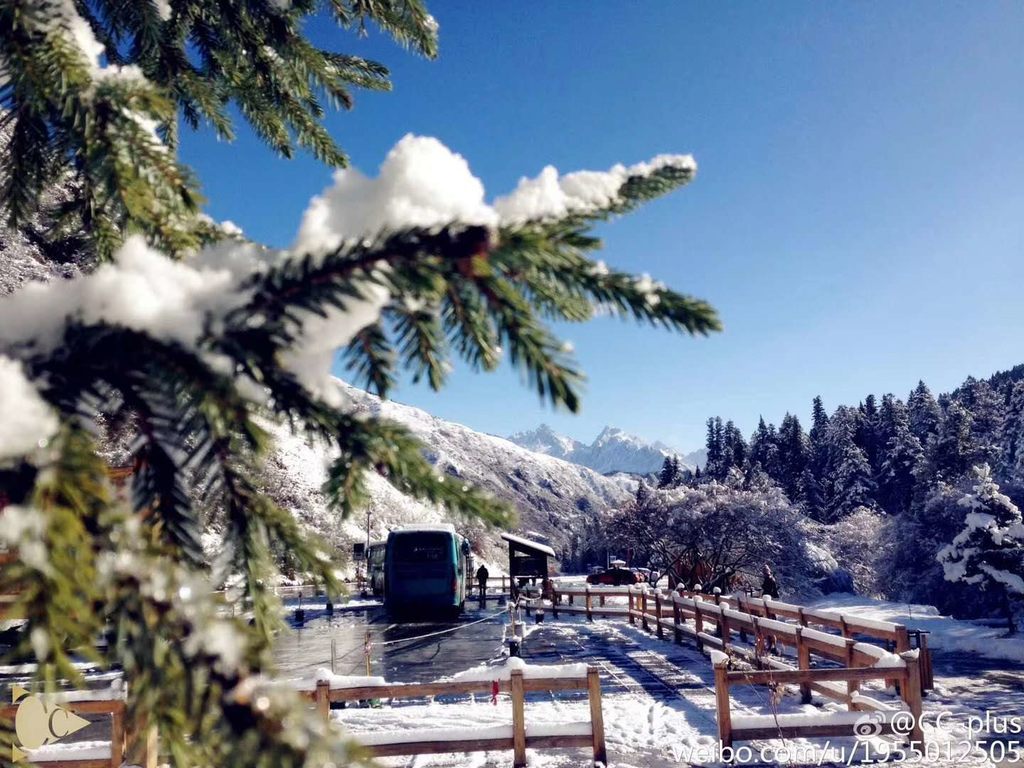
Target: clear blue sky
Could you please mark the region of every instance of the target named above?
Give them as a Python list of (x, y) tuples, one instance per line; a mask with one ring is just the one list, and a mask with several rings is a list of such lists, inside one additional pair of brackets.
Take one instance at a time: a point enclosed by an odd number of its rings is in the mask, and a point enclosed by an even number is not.
[[(485, 376), (458, 369), (444, 393), (403, 385), (395, 397), (483, 431), (504, 434), (544, 422), (588, 442), (606, 423), (689, 450), (703, 443), (703, 423), (710, 414), (734, 419), (747, 434), (761, 415), (777, 423), (787, 409), (806, 418), (813, 395), (822, 394), (828, 408), (890, 390), (902, 396), (922, 377), (936, 392), (1023, 361), (1024, 301), (1024, 4), (1016, 2), (694, 3), (433, 3), (441, 28), (441, 57), (425, 62), (373, 34), (367, 41), (318, 25), (312, 32), (341, 50), (377, 58), (391, 67), (396, 88), (390, 94), (361, 94), (353, 112), (331, 115), (328, 126), (359, 168), (373, 174), (391, 145), (407, 132), (436, 136), (466, 157), (493, 197), (550, 163), (564, 171), (640, 161), (661, 152), (692, 152), (701, 169), (691, 186), (603, 229), (608, 263), (656, 277), (714, 303), (724, 320), (725, 332), (696, 340), (608, 320), (563, 328), (590, 378), (581, 415), (551, 412), (508, 371)], [(213, 217), (233, 220), (256, 238), (272, 244), (290, 243), (307, 200), (329, 183), (330, 172), (311, 159), (280, 160), (243, 130), (234, 145), (219, 144), (207, 134), (185, 137), (183, 155), (199, 172)]]

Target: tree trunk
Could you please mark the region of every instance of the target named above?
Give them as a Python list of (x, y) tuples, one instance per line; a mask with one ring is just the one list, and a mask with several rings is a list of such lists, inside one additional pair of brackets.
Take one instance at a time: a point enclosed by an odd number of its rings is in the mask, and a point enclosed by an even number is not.
[(1004, 587), (1002, 591), (1002, 607), (1007, 623), (1008, 635), (1015, 635), (1017, 631), (1017, 626), (1015, 621), (1012, 603), (1009, 594), (1009, 590)]

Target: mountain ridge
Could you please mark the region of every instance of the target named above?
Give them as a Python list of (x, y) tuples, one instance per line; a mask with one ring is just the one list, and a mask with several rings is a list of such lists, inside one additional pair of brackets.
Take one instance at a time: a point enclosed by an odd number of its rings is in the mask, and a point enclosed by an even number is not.
[(705, 458), (703, 449), (685, 454), (661, 442), (650, 442), (614, 426), (605, 426), (590, 445), (558, 433), (550, 426), (543, 423), (534, 429), (515, 433), (507, 440), (537, 453), (548, 455), (586, 467), (605, 475), (620, 472), (637, 475), (644, 475), (659, 472), (666, 457), (678, 456), (682, 466), (691, 470), (703, 464)]
[[(444, 476), (481, 488), (510, 503), (519, 515), (513, 531), (547, 540), (561, 555), (571, 556), (574, 539), (590, 524), (630, 498), (635, 491), (636, 481), (626, 476), (605, 476), (588, 468), (519, 446), (505, 438), (488, 434), (436, 417), (422, 409), (377, 397), (339, 380), (338, 384), (354, 413), (388, 419), (401, 423), (422, 442), (428, 459)], [(365, 541), (368, 516), (371, 539), (383, 538), (389, 528), (410, 523), (452, 522), (472, 540), (475, 550), (499, 564), (507, 558), (498, 532), (403, 495), (378, 475), (369, 474), (370, 498), (369, 507), (346, 519), (329, 510), (321, 490), (332, 453), (291, 434), (286, 427), (270, 426), (276, 443), (266, 467), (267, 489), (274, 499), (304, 523), (327, 537), (336, 547), (347, 548), (354, 542)]]

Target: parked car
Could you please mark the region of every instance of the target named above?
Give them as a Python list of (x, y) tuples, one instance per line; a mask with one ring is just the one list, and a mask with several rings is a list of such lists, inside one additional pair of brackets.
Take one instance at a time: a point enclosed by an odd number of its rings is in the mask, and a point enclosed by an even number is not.
[(610, 568), (590, 575), (586, 579), (587, 583), (594, 585), (610, 585), (615, 586), (632, 585), (641, 583), (643, 579), (642, 575), (625, 568)]

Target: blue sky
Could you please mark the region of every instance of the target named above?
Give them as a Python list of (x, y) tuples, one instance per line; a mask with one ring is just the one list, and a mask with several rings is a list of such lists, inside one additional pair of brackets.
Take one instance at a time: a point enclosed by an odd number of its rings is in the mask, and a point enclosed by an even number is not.
[[(327, 125), (360, 169), (373, 174), (389, 148), (407, 132), (435, 136), (465, 157), (493, 197), (550, 163), (564, 171), (636, 162), (662, 152), (692, 152), (701, 166), (695, 183), (601, 230), (608, 264), (651, 275), (717, 306), (726, 331), (697, 340), (609, 320), (558, 329), (573, 342), (589, 379), (581, 415), (552, 412), (508, 370), (483, 376), (458, 368), (442, 394), (404, 384), (394, 397), (484, 431), (503, 435), (544, 422), (588, 442), (606, 423), (689, 450), (703, 444), (703, 422), (712, 414), (734, 419), (748, 434), (761, 414), (776, 423), (788, 409), (806, 418), (813, 395), (822, 394), (829, 409), (873, 392), (905, 394), (922, 377), (936, 392), (1020, 362), (1024, 310), (1024, 5), (1014, 2), (879, 3), (610, 3), (433, 3), (441, 28), (441, 57), (422, 61), (375, 34), (364, 40), (324, 25), (311, 29), (317, 40), (385, 62), (392, 70), (395, 87), (389, 94), (359, 94), (354, 112), (330, 115)], [(280, 160), (240, 126), (238, 141), (223, 145), (204, 132), (184, 138), (182, 155), (199, 172), (211, 216), (234, 221), (255, 238), (278, 246), (291, 242), (307, 200), (330, 182), (330, 172), (308, 157)]]

